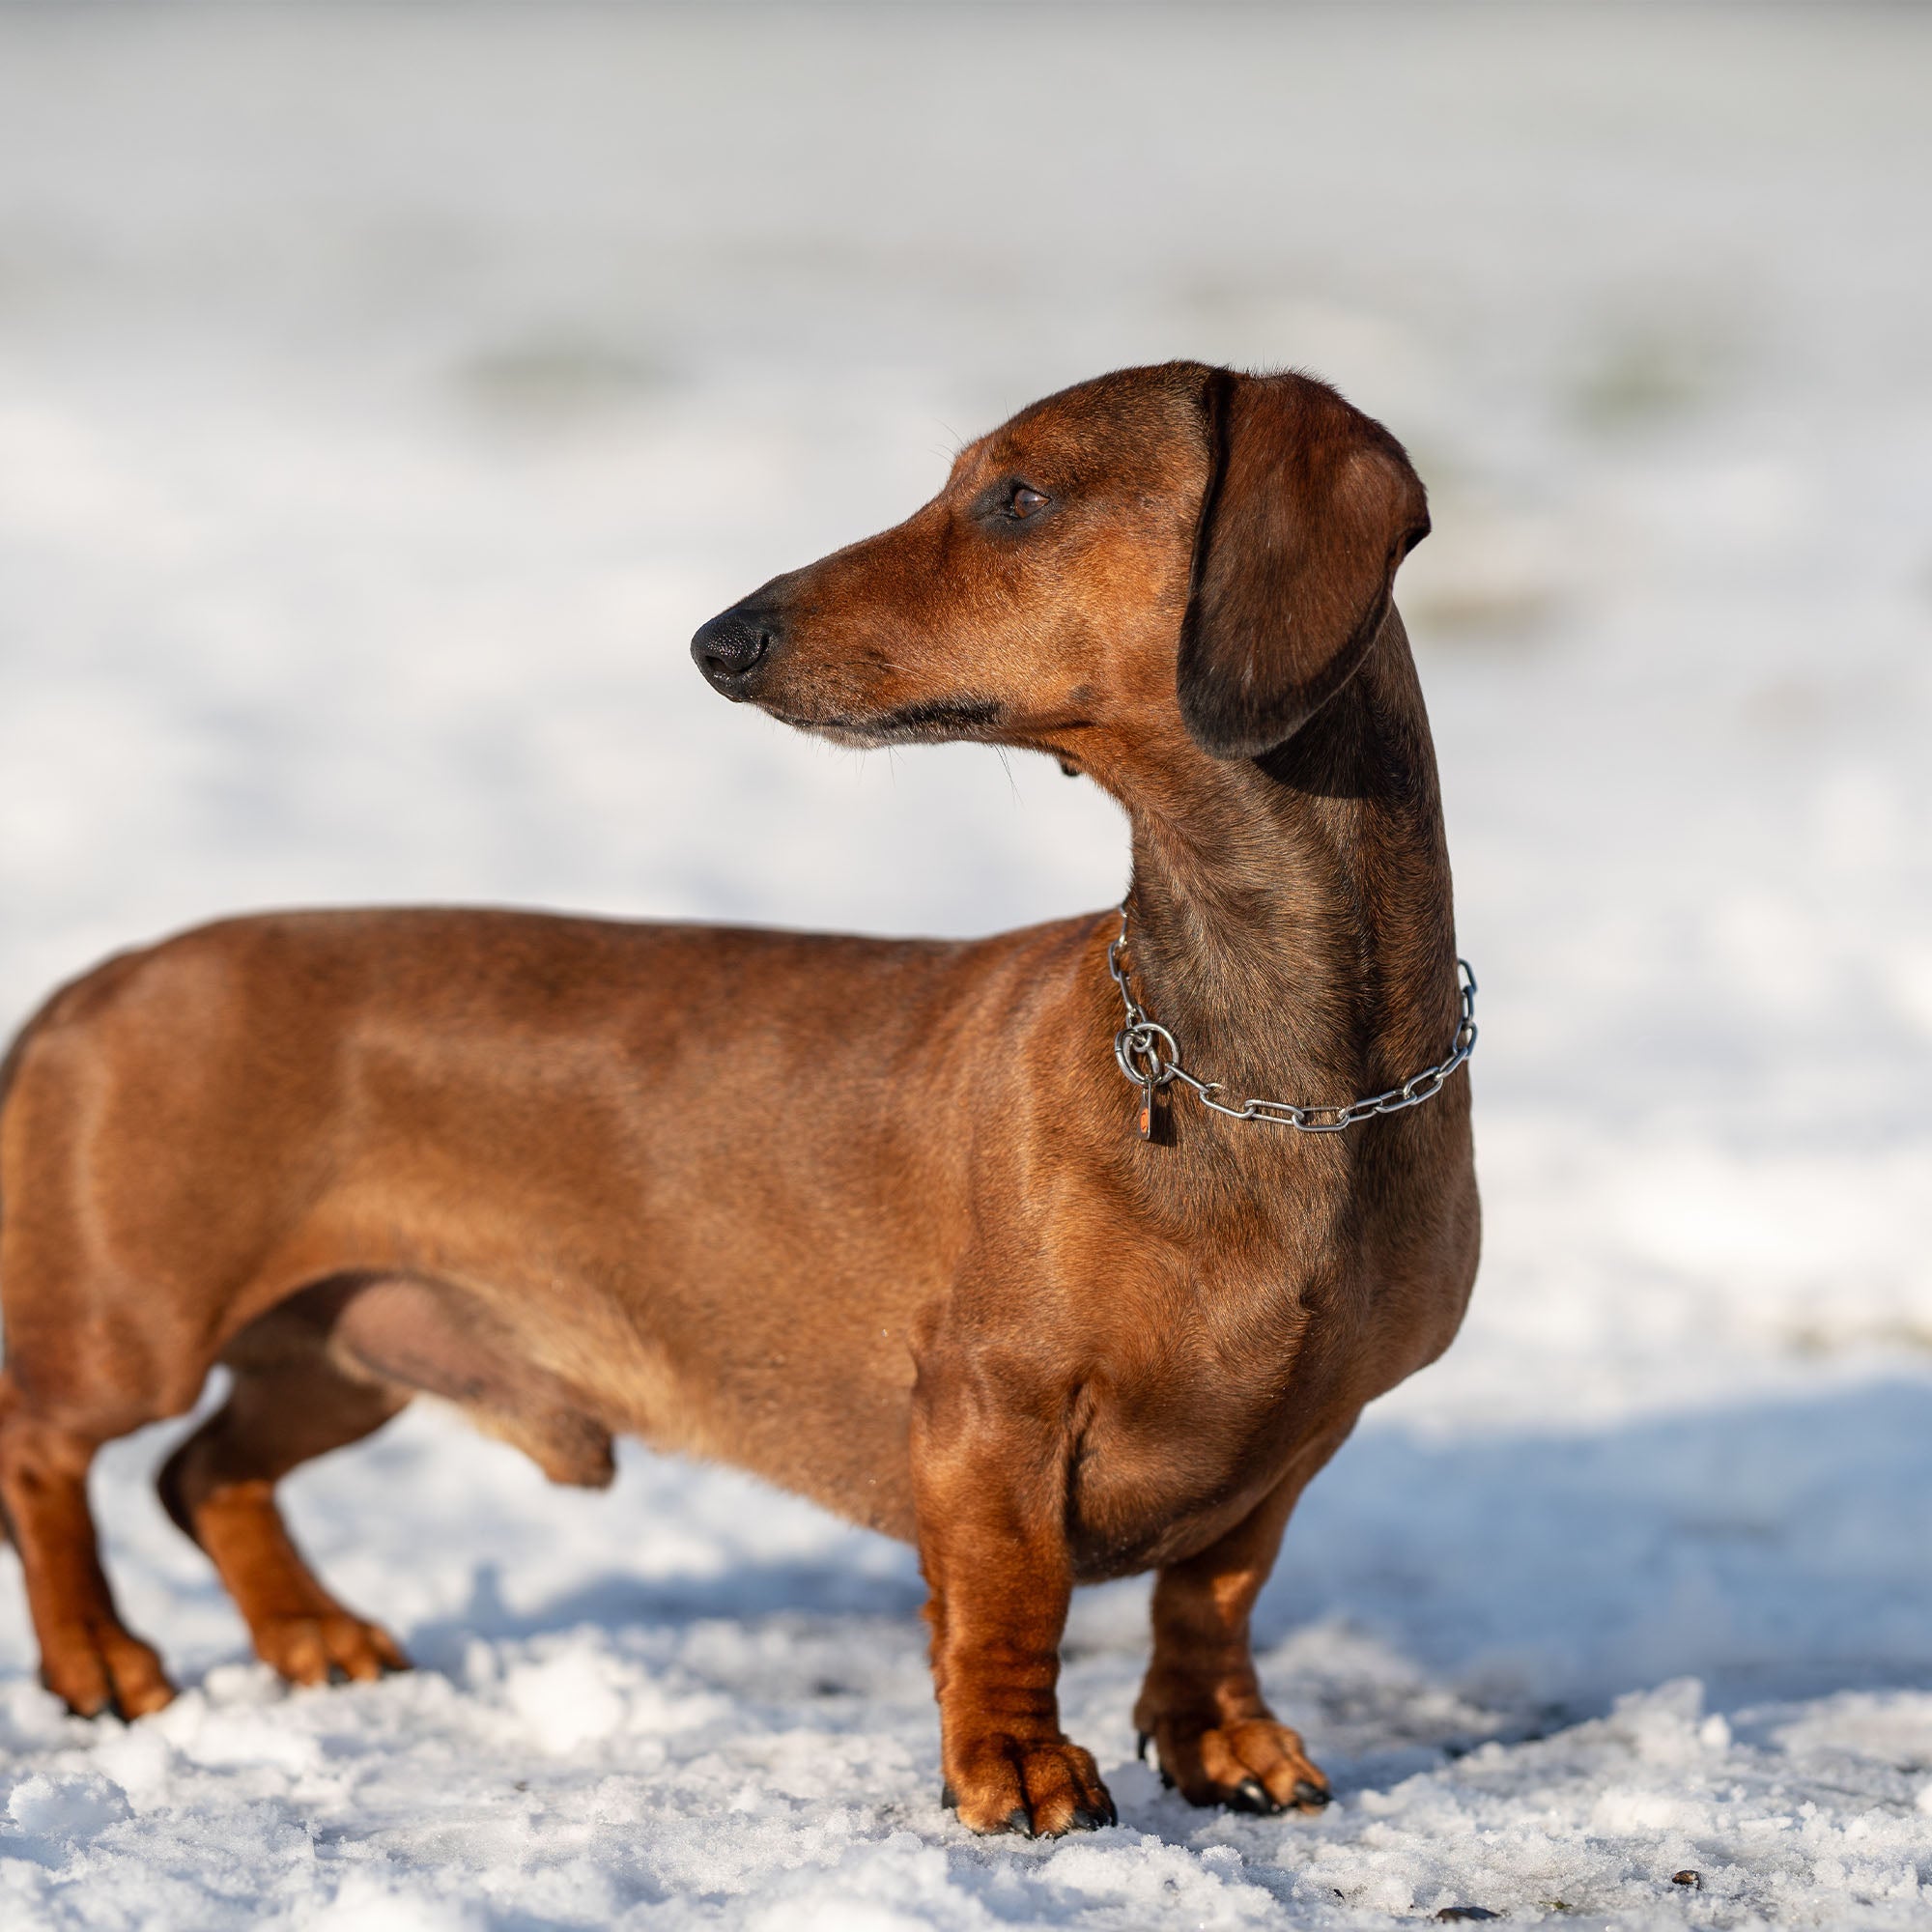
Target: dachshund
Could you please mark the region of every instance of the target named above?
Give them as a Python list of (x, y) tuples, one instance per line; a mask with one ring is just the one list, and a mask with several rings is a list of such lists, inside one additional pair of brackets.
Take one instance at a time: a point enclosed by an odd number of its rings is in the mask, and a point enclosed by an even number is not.
[(960, 452), (940, 494), (901, 525), (768, 583), (697, 630), (692, 655), (719, 694), (845, 746), (968, 740), (1043, 753), (1110, 792), (1131, 822), (1125, 906), (977, 941), (900, 941), (462, 909), (315, 910), (230, 919), (107, 960), (50, 998), (0, 1071), (0, 1509), (20, 1559), (47, 1685), (76, 1712), (152, 1713), (174, 1694), (156, 1652), (121, 1621), (99, 1560), (85, 1484), (99, 1444), (194, 1406), (217, 1363), (230, 1393), (164, 1463), (161, 1499), (220, 1573), (263, 1659), (298, 1685), (402, 1667), (394, 1638), (343, 1606), (309, 1571), (277, 1512), (274, 1485), (304, 1461), (371, 1435), (419, 1392), (444, 1398), (565, 1484), (608, 1484), (613, 1435), (737, 1465), (917, 1548), (928, 1593), (945, 1800), (971, 1830), (1052, 1835), (1115, 1820), (1095, 1758), (1060, 1728), (1058, 1649), (1074, 1585), (1152, 1571), (1152, 1654), (1134, 1718), (1165, 1778), (1190, 1802), (1269, 1812), (1325, 1804), (1328, 1784), (1261, 1692), (1248, 1626), (1293, 1504), (1371, 1402), (1446, 1349), (1471, 1293), (1479, 1236), (1467, 1074), (1473, 987), (1461, 982), (1433, 744), (1392, 580), (1429, 526), (1424, 490), (1396, 439), (1319, 381), (1179, 362), (1108, 374), (1038, 402)]

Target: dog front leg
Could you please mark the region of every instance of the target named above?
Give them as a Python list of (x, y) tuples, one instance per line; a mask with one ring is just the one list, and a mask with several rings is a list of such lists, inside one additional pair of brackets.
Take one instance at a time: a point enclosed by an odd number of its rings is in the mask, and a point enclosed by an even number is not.
[(1277, 1720), (1262, 1694), (1249, 1642), (1251, 1609), (1272, 1568), (1288, 1518), (1304, 1486), (1340, 1442), (1339, 1436), (1321, 1446), (1243, 1520), (1199, 1554), (1159, 1571), (1152, 1598), (1153, 1648), (1150, 1668), (1134, 1711), (1143, 1749), (1152, 1742), (1163, 1779), (1193, 1804), (1266, 1813), (1318, 1810), (1330, 1802), (1327, 1779), (1307, 1756), (1300, 1734)]
[(916, 1406), (912, 1446), (922, 1567), (929, 1587), (933, 1676), (940, 1711), (945, 1801), (973, 1831), (1045, 1836), (1115, 1823), (1116, 1812), (1092, 1755), (1062, 1733), (1057, 1701), (1060, 1644), (1071, 1593), (1071, 1568), (1064, 1528), (1065, 1455), (1051, 1429), (1032, 1427), (973, 1401), (933, 1402), (923, 1386)]

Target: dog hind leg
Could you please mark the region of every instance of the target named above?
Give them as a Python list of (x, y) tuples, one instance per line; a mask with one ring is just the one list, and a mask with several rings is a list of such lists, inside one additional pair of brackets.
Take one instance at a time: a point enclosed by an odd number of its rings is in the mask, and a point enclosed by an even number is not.
[(338, 1675), (366, 1681), (408, 1664), (388, 1632), (346, 1609), (316, 1578), (289, 1533), (273, 1496), (276, 1483), (301, 1463), (370, 1435), (408, 1404), (410, 1391), (346, 1375), (327, 1355), (328, 1327), (302, 1297), (254, 1322), (222, 1357), (235, 1378), (227, 1403), (173, 1453), (157, 1478), (161, 1498), (171, 1517), (209, 1555), (247, 1625), (256, 1653), (290, 1682), (314, 1686)]
[(34, 1626), (41, 1648), (43, 1681), (77, 1714), (92, 1717), (109, 1709), (129, 1719), (164, 1707), (175, 1695), (155, 1650), (128, 1631), (119, 1614), (99, 1557), (97, 1533), (87, 1494), (88, 1472), (99, 1443), (138, 1424), (97, 1431), (77, 1423), (72, 1412), (32, 1401), (12, 1369), (0, 1376), (0, 1507), (20, 1559)]

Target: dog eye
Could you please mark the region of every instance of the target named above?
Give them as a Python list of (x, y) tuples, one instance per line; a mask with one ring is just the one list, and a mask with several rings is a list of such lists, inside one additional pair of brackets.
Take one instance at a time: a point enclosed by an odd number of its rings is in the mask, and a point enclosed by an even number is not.
[(970, 514), (983, 525), (995, 526), (1030, 521), (1051, 507), (1052, 499), (1043, 492), (1016, 477), (1009, 477), (987, 483), (971, 504)]

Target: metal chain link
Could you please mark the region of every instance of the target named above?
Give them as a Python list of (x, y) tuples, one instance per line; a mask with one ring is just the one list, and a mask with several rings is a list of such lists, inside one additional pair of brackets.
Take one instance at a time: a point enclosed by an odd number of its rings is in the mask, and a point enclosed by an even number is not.
[(1402, 1111), (1433, 1097), (1472, 1054), (1479, 1034), (1473, 1017), (1477, 983), (1468, 961), (1459, 958), (1460, 1017), (1449, 1056), (1397, 1087), (1346, 1104), (1311, 1105), (1251, 1097), (1235, 1106), (1217, 1097), (1225, 1091), (1221, 1083), (1202, 1080), (1182, 1066), (1180, 1050), (1171, 1032), (1150, 1017), (1134, 997), (1122, 955), (1127, 940), (1128, 907), (1124, 900), (1120, 907), (1121, 932), (1108, 946), (1107, 968), (1122, 997), (1125, 1023), (1115, 1038), (1115, 1054), (1122, 1073), (1149, 1098), (1175, 1081), (1190, 1088), (1207, 1108), (1235, 1120), (1261, 1122), (1307, 1133), (1336, 1133), (1366, 1120)]

